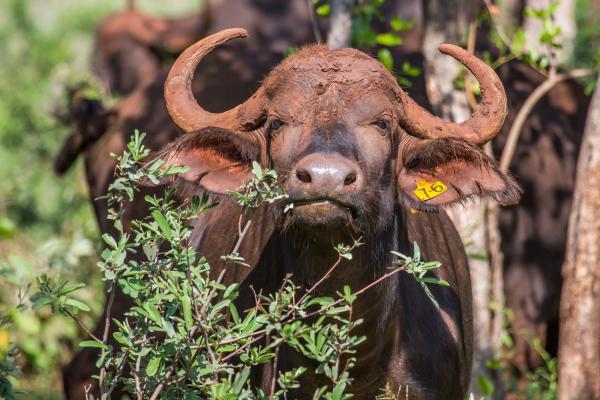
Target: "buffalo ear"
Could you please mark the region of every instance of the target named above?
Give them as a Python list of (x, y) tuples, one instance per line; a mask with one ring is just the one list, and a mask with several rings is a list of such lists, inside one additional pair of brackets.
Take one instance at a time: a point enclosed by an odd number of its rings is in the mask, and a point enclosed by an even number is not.
[(196, 132), (184, 135), (157, 156), (165, 162), (163, 168), (182, 166), (188, 166), (187, 171), (178, 174), (177, 177), (185, 183), (192, 184), (214, 193), (225, 194), (229, 191), (236, 190), (252, 178), (252, 161), (259, 160), (260, 152), (260, 145), (254, 140), (252, 135), (245, 133), (241, 134), (225, 129), (214, 127), (208, 127)]
[(397, 168), (397, 181), (400, 200), (409, 207), (427, 211), (435, 211), (441, 207), (463, 202), (476, 197), (485, 198), (491, 198), (504, 205), (517, 203), (520, 198), (521, 191), (519, 187), (512, 179), (497, 168), (496, 163), (479, 149), (462, 140), (449, 138), (429, 140), (421, 140), (402, 146)]

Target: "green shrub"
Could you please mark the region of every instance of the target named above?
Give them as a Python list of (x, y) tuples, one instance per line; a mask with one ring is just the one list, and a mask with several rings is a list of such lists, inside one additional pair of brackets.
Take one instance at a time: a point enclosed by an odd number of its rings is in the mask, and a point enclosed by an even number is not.
[[(306, 365), (280, 372), (273, 380), (269, 394), (251, 385), (249, 379), (251, 369), (269, 362), (276, 364), (280, 348), (284, 344), (315, 362), (316, 374), (324, 376), (327, 384), (315, 391), (314, 398), (345, 399), (350, 397), (347, 391), (352, 382), (350, 374), (356, 348), (365, 338), (352, 335), (352, 331), (362, 320), (352, 320), (351, 307), (358, 295), (400, 271), (413, 275), (434, 302), (427, 284), (448, 284), (433, 278), (427, 273), (439, 267), (439, 263), (421, 261), (417, 244), (412, 258), (396, 252), (398, 260), (384, 276), (353, 294), (347, 285), (333, 297), (314, 297), (314, 292), (322, 280), (303, 292), (287, 277), (276, 293), (257, 293), (255, 307), (247, 312), (239, 311), (234, 303), (240, 291), (237, 284), (223, 285), (225, 269), (249, 267), (237, 251), (248, 230), (250, 222), (241, 230), (235, 248), (222, 258), (225, 266), (217, 278), (210, 279), (210, 267), (204, 258), (188, 245), (191, 232), (190, 221), (215, 205), (208, 195), (193, 198), (187, 205), (176, 206), (170, 189), (163, 198), (145, 197), (151, 208), (149, 219), (133, 222), (133, 232), (125, 233), (121, 221), (124, 203), (132, 198), (140, 181), (159, 182), (166, 177), (180, 172), (187, 167), (163, 169), (164, 161), (156, 160), (141, 168), (138, 164), (150, 153), (141, 143), (143, 136), (135, 132), (125, 154), (118, 159), (117, 178), (111, 186), (107, 197), (111, 208), (109, 215), (119, 233), (118, 237), (103, 236), (106, 246), (99, 267), (112, 297), (117, 284), (135, 303), (122, 320), (107, 320), (107, 324), (116, 324), (114, 338), (119, 344), (118, 349), (106, 344), (108, 337), (96, 338), (78, 319), (78, 312), (87, 311), (87, 306), (72, 295), (82, 286), (43, 276), (38, 280), (39, 291), (32, 296), (33, 308), (50, 305), (54, 312), (64, 314), (77, 322), (90, 338), (79, 345), (101, 349), (98, 378), (104, 399), (119, 385), (142, 398), (186, 398), (239, 399), (285, 398), (286, 393), (298, 386), (298, 380), (306, 371)], [(254, 164), (254, 177), (234, 199), (243, 207), (256, 207), (286, 195), (276, 186), (277, 174)], [(352, 257), (352, 251), (362, 243), (357, 241), (348, 245), (342, 244), (335, 246), (338, 256), (333, 268)], [(127, 254), (143, 251), (145, 261), (128, 260)]]

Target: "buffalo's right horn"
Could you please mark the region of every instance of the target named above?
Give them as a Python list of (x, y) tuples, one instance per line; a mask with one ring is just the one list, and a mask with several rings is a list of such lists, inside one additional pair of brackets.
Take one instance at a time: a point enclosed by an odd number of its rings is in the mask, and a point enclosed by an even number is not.
[(493, 69), (473, 55), (460, 47), (448, 44), (443, 44), (438, 47), (440, 52), (450, 55), (465, 65), (473, 74), (479, 83), (482, 95), (480, 103), (468, 120), (461, 123), (455, 123), (443, 120), (431, 114), (420, 106), (405, 93), (401, 90), (399, 94), (403, 115), (401, 121), (402, 125), (414, 136), (431, 139), (446, 137), (454, 137), (463, 139), (474, 144), (481, 145), (491, 140), (501, 129), (507, 113), (507, 99), (502, 83)]
[(210, 126), (220, 127), (236, 131), (249, 130), (256, 121), (262, 116), (263, 110), (260, 93), (261, 89), (245, 102), (231, 109), (221, 113), (212, 113), (205, 110), (195, 100), (192, 90), (192, 81), (195, 69), (204, 57), (216, 47), (230, 40), (248, 36), (246, 30), (239, 28), (234, 28), (221, 31), (205, 38), (192, 45), (181, 54), (172, 67), (165, 83), (164, 91), (166, 103), (170, 116), (177, 125), (186, 132), (192, 132)]

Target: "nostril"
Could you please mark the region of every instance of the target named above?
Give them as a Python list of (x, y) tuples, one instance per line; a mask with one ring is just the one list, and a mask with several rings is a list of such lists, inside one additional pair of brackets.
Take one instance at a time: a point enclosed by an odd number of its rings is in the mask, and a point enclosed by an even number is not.
[(302, 169), (296, 171), (296, 176), (298, 180), (304, 183), (310, 183), (312, 179), (311, 180), (311, 175), (306, 170)]
[(357, 177), (356, 173), (352, 172), (353, 173), (348, 174), (345, 179), (344, 181), (344, 185), (348, 186), (356, 182), (357, 178)]

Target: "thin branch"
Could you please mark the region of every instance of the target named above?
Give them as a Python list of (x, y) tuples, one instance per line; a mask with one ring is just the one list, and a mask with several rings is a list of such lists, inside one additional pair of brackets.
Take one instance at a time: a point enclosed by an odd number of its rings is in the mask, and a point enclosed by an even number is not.
[(126, 363), (127, 355), (128, 354), (125, 354), (112, 380), (111, 386), (109, 388), (103, 395), (107, 395), (105, 397), (110, 399), (110, 396), (114, 390), (115, 390), (119, 380), (118, 378), (122, 375)]
[(539, 100), (553, 88), (557, 84), (565, 80), (585, 77), (596, 73), (592, 70), (588, 69), (578, 69), (567, 72), (553, 75), (546, 80), (533, 91), (521, 107), (510, 129), (502, 155), (500, 161), (500, 171), (507, 172), (515, 152), (521, 131), (526, 120), (532, 110)]
[[(217, 289), (217, 285), (220, 284), (224, 277), (226, 270), (227, 263), (225, 264), (222, 269), (216, 281), (216, 285), (213, 285), (205, 302), (200, 311), (200, 315), (202, 316), (205, 314), (206, 310), (212, 299)], [(248, 231), (252, 221), (248, 220), (237, 241), (232, 252), (238, 252), (242, 242), (246, 235)]]
[[(222, 360), (224, 362), (228, 361), (239, 354), (245, 349), (251, 345), (264, 338), (264, 334), (266, 334), (266, 329), (259, 330), (261, 331), (256, 331), (252, 334), (247, 335), (247, 337), (258, 336), (241, 346), (233, 352), (224, 357)], [(223, 344), (228, 343), (232, 343), (237, 340), (222, 341)], [(238, 340), (240, 339), (242, 338), (238, 338)]]
[[(102, 343), (107, 344), (108, 336), (110, 328), (110, 321), (112, 309), (114, 302), (116, 290), (116, 279), (113, 283), (112, 291), (111, 291), (106, 309), (104, 330), (103, 334)], [(99, 384), (100, 388), (102, 388), (104, 379), (106, 376), (106, 367), (104, 366), (100, 369)], [(104, 355), (106, 348), (102, 348), (102, 354)]]
[(278, 361), (280, 349), (280, 345), (277, 345), (276, 349), (275, 350), (275, 354), (273, 364), (272, 378), (271, 382), (270, 395), (269, 399), (271, 399), (274, 397), (276, 388), (277, 377)]
[(103, 341), (94, 335), (75, 315), (68, 310), (65, 310), (65, 311), (69, 317), (75, 321), (81, 330), (85, 332), (89, 337), (98, 342), (102, 343)]
[(508, 49), (512, 48), (512, 40), (508, 36), (504, 30), (501, 23), (497, 17), (498, 10), (497, 6), (493, 5), (490, 0), (483, 0), (484, 3), (489, 13), (496, 31), (499, 37)]
[[(467, 46), (467, 52), (474, 55), (475, 51), (477, 34), (477, 15), (479, 11), (479, 7), (476, 7), (475, 15), (471, 20), (469, 24)], [(469, 105), (473, 109), (477, 108), (478, 103), (472, 89), (473, 85), (473, 81), (470, 75), (466, 69), (464, 72), (465, 92)]]
[[(341, 254), (338, 254), (337, 259), (330, 269), (324, 274), (322, 278), (318, 280), (315, 284), (304, 293), (298, 301), (294, 303), (293, 309), (298, 305), (302, 303), (303, 300), (317, 289), (324, 281), (330, 277), (334, 270), (338, 267), (342, 260)], [(351, 248), (347, 251), (351, 252), (360, 245), (359, 243), (362, 238), (362, 237), (355, 241)]]
[(172, 374), (173, 370), (169, 370), (165, 375), (164, 378), (161, 382), (155, 389), (150, 398), (150, 400), (156, 400), (162, 391), (164, 387), (165, 383), (170, 377)]
[[(135, 385), (135, 389), (136, 399), (139, 400), (143, 400), (143, 396), (139, 375), (140, 371), (141, 357), (142, 359), (141, 351), (136, 360), (135, 368), (134, 373)], [(145, 341), (146, 337), (145, 333), (142, 338), (142, 341)]]
[[(210, 360), (214, 367), (218, 366), (217, 365), (217, 361), (214, 353), (210, 344), (209, 337), (207, 331), (202, 327), (203, 336), (205, 340), (206, 346), (207, 352), (208, 350)], [(213, 372), (213, 378), (216, 382), (217, 378), (217, 372), (216, 368)]]
[(321, 45), (323, 42), (319, 27), (316, 19), (315, 12), (313, 5), (311, 0), (306, 0), (307, 8), (308, 6), (309, 16), (311, 23), (316, 42)]

